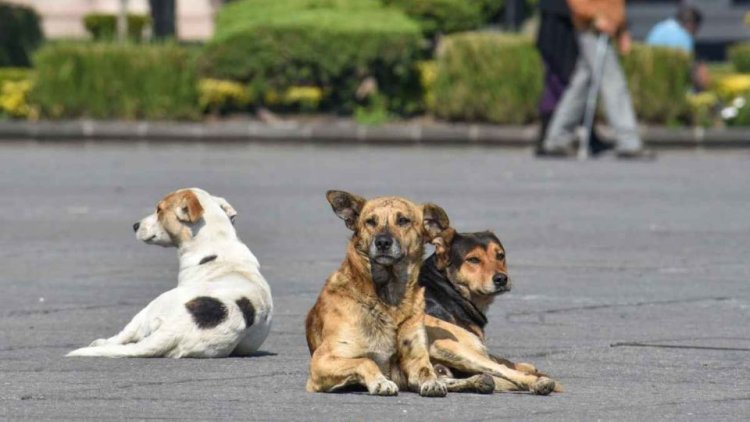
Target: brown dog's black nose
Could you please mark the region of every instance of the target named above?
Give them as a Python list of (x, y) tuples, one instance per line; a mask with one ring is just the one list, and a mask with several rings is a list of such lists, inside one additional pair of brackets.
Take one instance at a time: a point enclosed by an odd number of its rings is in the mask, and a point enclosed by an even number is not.
[(390, 249), (393, 244), (393, 239), (391, 235), (386, 234), (382, 234), (375, 237), (375, 245), (378, 251), (382, 252), (386, 252)]
[(141, 223), (137, 222), (135, 223), (134, 223), (132, 227), (133, 227), (133, 230), (137, 232), (138, 228), (139, 230), (140, 224)]
[(508, 282), (508, 278), (506, 274), (500, 273), (496, 273), (493, 277), (493, 282), (497, 289), (498, 288), (502, 288), (506, 287)]

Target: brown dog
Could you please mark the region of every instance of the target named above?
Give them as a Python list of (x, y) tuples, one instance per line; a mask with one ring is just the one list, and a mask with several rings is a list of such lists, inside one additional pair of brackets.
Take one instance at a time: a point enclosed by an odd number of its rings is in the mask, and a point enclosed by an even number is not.
[(342, 191), (329, 191), (326, 196), (334, 211), (354, 233), (348, 245), (346, 257), (338, 270), (329, 277), (316, 303), (306, 317), (306, 335), (311, 357), (307, 391), (329, 392), (349, 386), (364, 386), (372, 395), (396, 395), (400, 389), (407, 388), (424, 396), (445, 396), (448, 390), (444, 382), (439, 381), (430, 361), (424, 325), (424, 296), (417, 280), (424, 253), (424, 244), (450, 225), (444, 209), (434, 204), (417, 205), (401, 197), (382, 197), (369, 200)]
[(420, 273), (419, 282), (425, 289), (427, 315), (425, 324), (430, 346), (430, 355), (440, 377), (451, 387), (455, 385), (465, 385), (465, 380), (453, 378), (453, 373), (465, 375), (486, 374), (494, 377), (494, 391), (531, 391), (537, 394), (546, 395), (553, 391), (561, 391), (561, 387), (529, 364), (521, 363), (517, 364), (490, 354), (486, 349), (484, 327), (487, 322), (485, 315), (495, 297), (510, 290), (511, 284), (506, 267), (505, 250), (499, 239), (492, 232), (468, 233), (457, 233), (451, 227), (433, 239), (437, 251), (423, 263)]

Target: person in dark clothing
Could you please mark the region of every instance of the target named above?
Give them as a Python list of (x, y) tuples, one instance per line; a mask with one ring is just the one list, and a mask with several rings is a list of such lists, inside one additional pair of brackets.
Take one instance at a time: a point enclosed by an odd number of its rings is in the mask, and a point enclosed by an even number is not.
[[(536, 156), (544, 156), (543, 141), (553, 114), (569, 83), (578, 59), (578, 44), (570, 12), (566, 0), (539, 0), (540, 15), (540, 22), (536, 45), (542, 58), (545, 67), (544, 78), (544, 89), (539, 104), (539, 110), (541, 122), (541, 128), (535, 151)], [(611, 144), (604, 142), (596, 135), (596, 131), (592, 131), (590, 142), (590, 149), (593, 156), (612, 148)]]

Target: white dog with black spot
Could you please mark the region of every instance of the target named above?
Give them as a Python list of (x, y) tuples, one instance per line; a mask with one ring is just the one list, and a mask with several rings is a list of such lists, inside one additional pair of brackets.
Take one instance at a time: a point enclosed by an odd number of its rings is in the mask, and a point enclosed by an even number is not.
[(138, 239), (146, 243), (167, 247), (174, 246), (178, 248), (179, 270), (177, 287), (162, 294), (141, 310), (120, 333), (107, 339), (96, 340), (89, 346), (72, 351), (66, 356), (209, 358), (249, 355), (257, 351), (269, 333), (273, 307), (270, 288), (259, 270), (260, 266), (256, 257), (237, 237), (233, 224), (236, 211), (225, 199), (213, 196), (201, 189), (192, 188), (179, 190), (168, 195), (158, 203), (156, 211), (133, 225)]

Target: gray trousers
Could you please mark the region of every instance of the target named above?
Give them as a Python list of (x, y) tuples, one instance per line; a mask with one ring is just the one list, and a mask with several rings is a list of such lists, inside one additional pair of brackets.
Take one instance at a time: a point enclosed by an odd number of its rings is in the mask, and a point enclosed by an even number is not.
[[(589, 87), (592, 82), (597, 45), (597, 34), (590, 31), (578, 31), (577, 35), (579, 47), (579, 57), (571, 81), (553, 115), (544, 142), (545, 150), (570, 147), (576, 138), (576, 130), (582, 120)], [(639, 136), (631, 99), (625, 78), (614, 49), (610, 46), (606, 53), (601, 89), (601, 93), (608, 122), (614, 131), (616, 140), (616, 150), (621, 151), (632, 151), (642, 148), (642, 142)]]

